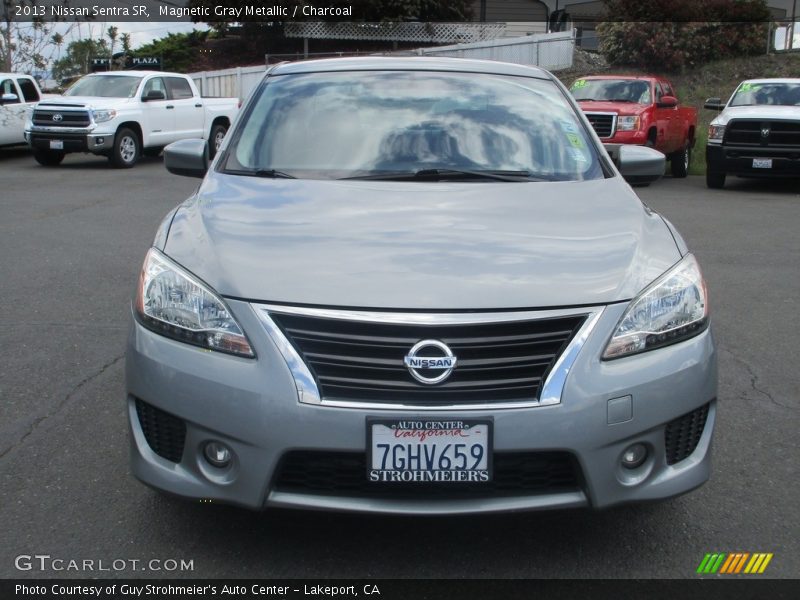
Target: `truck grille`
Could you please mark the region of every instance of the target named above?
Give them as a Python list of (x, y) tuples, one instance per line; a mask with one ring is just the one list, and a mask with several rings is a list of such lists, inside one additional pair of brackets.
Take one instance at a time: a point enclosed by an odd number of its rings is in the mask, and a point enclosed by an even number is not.
[(576, 491), (581, 490), (581, 471), (574, 457), (568, 452), (496, 452), (493, 457), (493, 481), (478, 483), (463, 482), (455, 483), (392, 483), (370, 482), (367, 478), (367, 458), (364, 452), (293, 451), (284, 455), (278, 467), (274, 488), (282, 492), (379, 498), (412, 499), (517, 496), (525, 496)]
[[(87, 127), (90, 123), (90, 119), (88, 111), (61, 111), (57, 109), (44, 109), (36, 108), (33, 114), (33, 124), (37, 126), (50, 127)], [(54, 119), (55, 115), (60, 115), (60, 119), (58, 118)]]
[(693, 453), (697, 446), (704, 430), (709, 410), (709, 403), (668, 423), (665, 430), (665, 437), (666, 459), (668, 465), (674, 464), (687, 458)]
[(612, 138), (615, 132), (616, 116), (617, 115), (608, 113), (586, 113), (586, 116), (599, 137), (602, 138)]
[[(536, 320), (467, 324), (404, 324), (353, 321), (312, 316), (271, 313), (271, 317), (299, 353), (314, 376), (323, 399), (429, 405), (453, 403), (463, 404), (525, 400), (536, 400), (547, 373), (587, 317), (582, 315)], [(442, 383), (431, 385), (418, 382), (405, 366), (404, 358), (420, 340), (437, 340), (445, 343), (457, 358), (457, 364), (451, 375)]]
[(800, 121), (769, 121), (736, 119), (731, 121), (727, 126), (724, 138), (724, 143), (739, 146), (762, 147), (800, 149)]

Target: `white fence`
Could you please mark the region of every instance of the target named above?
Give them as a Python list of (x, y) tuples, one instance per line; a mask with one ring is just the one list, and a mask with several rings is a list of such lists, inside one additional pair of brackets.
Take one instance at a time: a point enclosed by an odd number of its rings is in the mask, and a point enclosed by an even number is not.
[(192, 78), (202, 95), (209, 96), (237, 97), (243, 101), (262, 79), (266, 70), (265, 66), (252, 66), (250, 67), (239, 67), (222, 70), (198, 72), (189, 74)]
[(508, 38), (438, 47), (417, 49), (415, 53), (425, 56), (443, 56), (501, 61), (527, 65), (540, 66), (549, 70), (569, 69), (573, 63), (575, 40), (575, 30), (565, 32), (533, 35), (515, 38)]
[[(414, 53), (423, 56), (445, 56), (503, 61), (526, 65), (535, 65), (551, 70), (565, 69), (572, 66), (575, 41), (575, 30), (567, 32), (531, 35), (522, 37), (491, 40), (487, 41), (417, 49)], [(201, 93), (207, 96), (237, 97), (243, 101), (262, 79), (266, 69), (264, 66), (250, 66), (215, 71), (199, 72), (190, 74)]]

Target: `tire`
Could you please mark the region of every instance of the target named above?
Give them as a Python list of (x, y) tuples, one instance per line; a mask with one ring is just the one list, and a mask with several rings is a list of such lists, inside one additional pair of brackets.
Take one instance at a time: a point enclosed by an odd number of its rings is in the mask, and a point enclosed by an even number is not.
[(110, 158), (112, 165), (117, 168), (132, 168), (138, 161), (141, 154), (141, 143), (138, 136), (133, 130), (126, 128), (122, 128), (117, 131), (114, 140), (114, 144)]
[(50, 167), (59, 165), (63, 160), (65, 156), (65, 152), (56, 152), (36, 149), (33, 153), (35, 159), (40, 165)]
[(147, 157), (158, 157), (161, 153), (163, 151), (163, 147), (151, 147), (142, 149), (142, 154)]
[(691, 149), (689, 143), (681, 150), (671, 155), (670, 159), (672, 176), (676, 178), (685, 178), (688, 174), (691, 157)]
[(707, 171), (706, 175), (706, 179), (707, 187), (713, 189), (721, 189), (724, 187), (726, 176), (726, 174), (717, 172)]
[(218, 123), (212, 126), (209, 137), (209, 160), (214, 158), (220, 147), (228, 128), (224, 125)]

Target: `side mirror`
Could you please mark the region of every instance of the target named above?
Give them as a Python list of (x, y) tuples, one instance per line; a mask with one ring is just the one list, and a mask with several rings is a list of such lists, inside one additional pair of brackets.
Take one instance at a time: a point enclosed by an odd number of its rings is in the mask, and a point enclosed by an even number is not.
[(164, 163), (167, 170), (174, 174), (201, 178), (205, 176), (208, 168), (208, 146), (205, 140), (199, 139), (186, 139), (174, 142), (165, 147), (163, 152), (164, 156)]
[(162, 90), (150, 90), (141, 100), (145, 102), (161, 100), (165, 100), (166, 96)]
[(0, 104), (13, 103), (19, 103), (19, 98), (16, 94), (12, 93), (4, 93), (0, 98)]
[(673, 96), (662, 96), (661, 100), (657, 104), (658, 107), (663, 108), (672, 108), (678, 106), (678, 99)]
[(625, 180), (632, 184), (649, 184), (661, 178), (665, 172), (666, 158), (664, 154), (652, 148), (641, 146), (621, 145), (618, 150), (618, 168)]
[(703, 107), (707, 109), (720, 111), (724, 109), (725, 104), (717, 97), (712, 98), (708, 98), (705, 102)]

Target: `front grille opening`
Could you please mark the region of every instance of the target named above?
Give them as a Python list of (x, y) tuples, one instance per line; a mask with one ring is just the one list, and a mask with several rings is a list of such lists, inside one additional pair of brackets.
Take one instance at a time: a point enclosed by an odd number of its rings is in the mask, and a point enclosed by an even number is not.
[(693, 453), (697, 446), (704, 430), (708, 415), (710, 404), (707, 404), (668, 423), (665, 429), (665, 444), (667, 465), (673, 465), (687, 458)]
[[(271, 317), (294, 346), (313, 374), (324, 399), (401, 403), (405, 405), (458, 404), (535, 400), (550, 369), (585, 320), (585, 315), (523, 321), (449, 325), (425, 325), (364, 322), (272, 313)], [(426, 339), (438, 340), (446, 344), (457, 358), (457, 366), (444, 382), (430, 385), (417, 381), (405, 366), (404, 358), (415, 344)]]
[(367, 453), (357, 452), (291, 451), (282, 456), (273, 487), (277, 491), (319, 495), (382, 499), (442, 499), (520, 497), (572, 492), (581, 490), (581, 473), (576, 458), (568, 452), (496, 452), (493, 457), (493, 480), (485, 483), (460, 482), (456, 483), (388, 483), (367, 481)]
[(138, 419), (146, 440), (151, 449), (158, 455), (172, 462), (179, 463), (182, 457), (185, 443), (186, 431), (186, 425), (184, 421), (141, 400), (136, 397), (135, 402)]
[(614, 115), (608, 114), (586, 113), (587, 118), (599, 137), (602, 138), (611, 138), (614, 134), (614, 121), (615, 119)]

